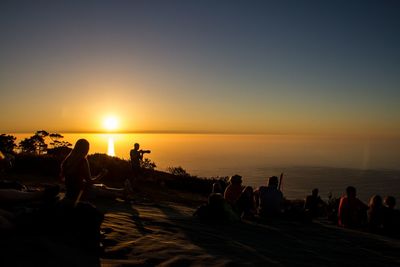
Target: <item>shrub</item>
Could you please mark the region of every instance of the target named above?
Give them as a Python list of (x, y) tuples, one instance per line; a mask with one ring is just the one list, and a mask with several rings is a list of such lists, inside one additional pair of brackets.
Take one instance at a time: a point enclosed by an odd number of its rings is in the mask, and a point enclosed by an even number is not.
[(189, 177), (190, 175), (185, 169), (180, 166), (176, 167), (169, 167), (167, 168), (167, 172), (168, 172), (174, 175), (178, 176)]
[(105, 154), (96, 153), (88, 156), (88, 159), (92, 175), (96, 175), (103, 169), (107, 169), (108, 173), (103, 179), (105, 184), (112, 186), (121, 186), (126, 178), (131, 176), (131, 167), (129, 161), (121, 159), (117, 157), (113, 157)]
[(60, 172), (61, 159), (48, 155), (40, 155), (20, 153), (15, 155), (15, 159), (14, 170), (21, 173), (35, 174), (39, 175), (50, 176), (58, 177)]
[(147, 158), (145, 158), (140, 162), (141, 168), (152, 170), (153, 170), (157, 167), (156, 166), (155, 162), (154, 162)]

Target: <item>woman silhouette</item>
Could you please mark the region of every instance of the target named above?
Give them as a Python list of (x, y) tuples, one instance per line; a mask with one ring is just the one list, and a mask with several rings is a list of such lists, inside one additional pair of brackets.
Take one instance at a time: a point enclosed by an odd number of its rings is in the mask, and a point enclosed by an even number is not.
[(89, 151), (89, 142), (85, 139), (79, 139), (70, 153), (64, 160), (61, 165), (61, 176), (65, 181), (66, 191), (65, 198), (76, 203), (81, 199), (82, 195), (91, 192), (104, 197), (115, 197), (123, 193), (124, 189), (109, 188), (103, 185), (97, 185), (93, 182), (105, 176), (109, 172), (104, 168), (99, 175), (92, 177), (90, 170), (89, 163), (87, 159), (87, 155)]

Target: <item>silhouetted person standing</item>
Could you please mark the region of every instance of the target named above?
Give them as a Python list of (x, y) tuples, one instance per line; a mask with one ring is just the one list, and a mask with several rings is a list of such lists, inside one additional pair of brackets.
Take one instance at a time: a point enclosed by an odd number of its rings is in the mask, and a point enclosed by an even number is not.
[(132, 170), (135, 176), (137, 176), (141, 174), (141, 163), (143, 159), (143, 155), (146, 153), (151, 153), (151, 151), (149, 150), (139, 150), (140, 146), (138, 143), (135, 143), (134, 145), (134, 149), (133, 149), (130, 151), (130, 155)]

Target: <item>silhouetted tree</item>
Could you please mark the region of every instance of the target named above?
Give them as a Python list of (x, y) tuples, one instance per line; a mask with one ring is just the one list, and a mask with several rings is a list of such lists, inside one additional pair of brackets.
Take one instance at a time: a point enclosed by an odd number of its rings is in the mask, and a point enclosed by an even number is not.
[(47, 149), (47, 153), (50, 155), (56, 156), (57, 157), (64, 158), (71, 150), (70, 146), (72, 146), (72, 144), (66, 141), (60, 139), (64, 138), (61, 134), (55, 133), (50, 133), (49, 136), (51, 140), (50, 144), (52, 147)]
[(35, 141), (35, 143), (38, 155), (39, 154), (44, 154), (46, 151), (48, 146), (45, 142), (45, 137), (49, 136), (49, 134), (47, 131), (41, 130), (39, 131), (37, 131), (33, 137), (33, 138)]
[(47, 149), (47, 145), (44, 138), (50, 134), (42, 129), (41, 131), (37, 131), (34, 135), (28, 138), (26, 138), (19, 143), (19, 148), (20, 148), (22, 152), (26, 153), (35, 154), (43, 154), (45, 153)]
[(11, 135), (1, 134), (0, 137), (0, 151), (2, 151), (4, 153), (8, 153), (12, 154), (14, 149), (16, 146), (15, 141), (16, 139), (17, 138)]
[(66, 141), (60, 140), (61, 139), (65, 137), (60, 134), (56, 133), (53, 133), (49, 134), (49, 136), (52, 141), (50, 144), (52, 147), (53, 145), (53, 149), (57, 148), (68, 147), (72, 146), (72, 144)]
[(18, 146), (21, 150), (21, 152), (26, 153), (32, 154), (36, 153), (36, 149), (35, 142), (32, 138), (31, 136), (30, 138), (26, 138), (20, 141)]
[(43, 138), (47, 137), (48, 135), (49, 137), (49, 133), (47, 131), (43, 130), (40, 130), (36, 132), (35, 135), (41, 136)]

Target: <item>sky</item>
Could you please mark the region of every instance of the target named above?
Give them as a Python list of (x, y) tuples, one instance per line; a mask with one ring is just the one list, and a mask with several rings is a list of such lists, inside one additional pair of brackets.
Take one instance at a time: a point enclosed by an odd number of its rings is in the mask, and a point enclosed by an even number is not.
[(61, 132), (79, 132), (102, 131), (102, 122), (108, 116), (115, 116), (119, 122), (119, 132), (187, 132), (292, 134), (336, 134), (400, 136), (400, 1), (148, 1), (117, 1), (0, 1), (0, 132), (27, 132), (42, 129)]

